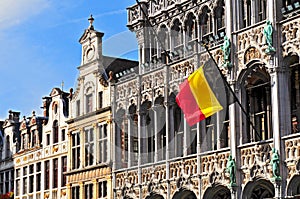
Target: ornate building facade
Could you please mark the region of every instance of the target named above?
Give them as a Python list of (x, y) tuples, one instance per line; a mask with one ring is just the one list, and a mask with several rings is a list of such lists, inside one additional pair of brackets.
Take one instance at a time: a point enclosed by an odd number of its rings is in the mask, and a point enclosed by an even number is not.
[[(242, 1), (232, 0), (146, 0), (128, 8), (128, 28), (136, 33), (139, 49), (139, 71), (112, 84), (114, 133), (113, 185), (114, 189), (114, 198), (145, 198), (149, 199), (212, 198), (272, 198), (297, 197), (300, 193), (300, 175), (299, 146), (300, 138), (298, 121), (300, 116), (299, 62), (300, 8), (299, 1), (287, 0), (246, 0)], [(239, 101), (229, 105), (225, 100), (223, 110), (193, 126), (188, 125), (181, 110), (175, 102), (175, 97), (179, 91), (179, 85), (196, 69), (210, 58), (207, 47)], [(215, 86), (223, 84), (221, 80), (211, 75), (215, 80)], [(222, 97), (222, 91), (216, 95)]]
[(14, 166), (13, 155), (18, 149), (18, 144), (20, 140), (19, 132), (19, 128), (20, 124), (19, 120), (20, 112), (10, 111), (9, 112), (8, 118), (4, 121), (0, 122), (0, 157), (0, 169), (1, 167), (0, 176), (0, 196), (14, 191)]
[(67, 187), (68, 198), (73, 199), (79, 199), (112, 198), (112, 184), (111, 169), (112, 155), (111, 144), (114, 134), (112, 130), (111, 111), (110, 82), (114, 82), (117, 74), (121, 71), (133, 70), (139, 64), (136, 62), (118, 58), (110, 57), (102, 55), (102, 38), (104, 34), (95, 30), (92, 24), (94, 19), (89, 17), (90, 25), (81, 37), (79, 41), (82, 46), (82, 60), (81, 64), (78, 68), (79, 72), (79, 76), (77, 82), (77, 87), (74, 92), (71, 92), (70, 103), (70, 116), (68, 120), (68, 138), (69, 142), (68, 151)]
[(31, 117), (24, 117), (20, 124), (19, 132), (20, 138), (19, 147), (14, 156), (15, 183), (14, 194), (16, 199), (26, 199), (67, 198), (66, 185), (66, 177), (63, 173), (67, 171), (67, 154), (68, 144), (67, 135), (68, 129), (66, 121), (68, 117), (69, 101), (68, 96), (70, 95), (58, 88), (54, 88), (48, 97), (43, 97), (43, 106), (44, 114), (42, 117), (36, 116), (34, 110)]

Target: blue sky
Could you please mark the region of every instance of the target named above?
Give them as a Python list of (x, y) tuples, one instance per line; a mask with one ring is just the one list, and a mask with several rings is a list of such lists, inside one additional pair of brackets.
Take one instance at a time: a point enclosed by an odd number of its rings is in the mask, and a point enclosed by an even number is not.
[(64, 81), (64, 90), (68, 91), (71, 87), (75, 87), (78, 73), (77, 68), (80, 64), (81, 58), (81, 45), (77, 42), (89, 24), (87, 20), (92, 13), (95, 20), (94, 25), (95, 29), (105, 34), (103, 40), (103, 54), (106, 55), (134, 59), (138, 58), (135, 52), (137, 46), (134, 34), (129, 32), (126, 26), (127, 22), (127, 15), (126, 8), (136, 3), (135, 0), (24, 0), (0, 0), (0, 121), (8, 117), (8, 110), (20, 111), (22, 116), (30, 116), (32, 111), (35, 110), (37, 114), (41, 114), (42, 97), (48, 96), (54, 87), (61, 87), (61, 82)]

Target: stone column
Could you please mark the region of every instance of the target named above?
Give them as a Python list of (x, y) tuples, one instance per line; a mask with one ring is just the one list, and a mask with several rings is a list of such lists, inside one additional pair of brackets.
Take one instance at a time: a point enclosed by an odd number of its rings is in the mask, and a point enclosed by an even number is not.
[(85, 152), (85, 148), (84, 144), (85, 144), (84, 134), (85, 132), (83, 128), (80, 128), (79, 132), (80, 130), (80, 164), (79, 168), (83, 168), (85, 164), (85, 160), (84, 156)]
[[(93, 199), (98, 199), (98, 191), (97, 180), (95, 177), (92, 181), (93, 187)], [(109, 196), (108, 198), (110, 198)]]
[(85, 199), (84, 185), (84, 183), (83, 182), (79, 182), (79, 190), (80, 188), (79, 195), (79, 199)]
[(66, 194), (68, 199), (72, 199), (71, 196), (71, 185), (72, 184), (68, 183), (66, 185)]

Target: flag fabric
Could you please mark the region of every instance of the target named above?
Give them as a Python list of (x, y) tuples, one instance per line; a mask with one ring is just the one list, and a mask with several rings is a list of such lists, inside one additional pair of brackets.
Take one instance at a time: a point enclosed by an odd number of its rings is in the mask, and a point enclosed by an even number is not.
[[(187, 123), (191, 126), (206, 118), (223, 109), (223, 107), (216, 96), (216, 92), (219, 92), (215, 85), (221, 74), (218, 72), (220, 71), (212, 72), (215, 71), (213, 67), (217, 67), (212, 61), (208, 61), (191, 74), (179, 87), (181, 89), (176, 97), (176, 101), (178, 105), (182, 110), (185, 116)], [(224, 84), (222, 84), (223, 88), (224, 91)], [(222, 96), (226, 98), (226, 96)]]

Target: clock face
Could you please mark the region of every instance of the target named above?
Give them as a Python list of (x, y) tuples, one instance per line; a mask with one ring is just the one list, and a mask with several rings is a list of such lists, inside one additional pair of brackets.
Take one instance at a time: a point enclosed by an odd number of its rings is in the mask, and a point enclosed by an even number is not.
[(87, 51), (86, 56), (87, 54), (87, 59), (89, 60), (93, 58), (94, 54), (94, 48), (89, 48)]

